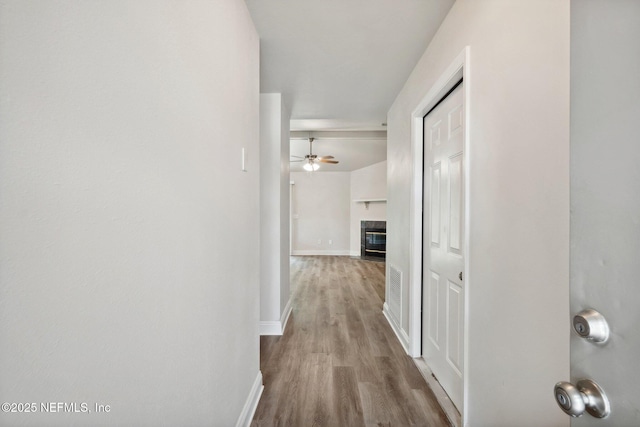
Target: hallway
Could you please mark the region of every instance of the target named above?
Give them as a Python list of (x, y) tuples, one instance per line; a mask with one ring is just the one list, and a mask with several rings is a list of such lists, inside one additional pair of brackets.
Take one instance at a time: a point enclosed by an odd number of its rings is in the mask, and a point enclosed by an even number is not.
[(347, 257), (325, 256), (292, 257), (291, 280), (293, 309), (284, 336), (261, 336), (261, 366), (265, 388), (251, 426), (446, 426), (450, 425), (433, 395), (410, 358), (405, 353), (383, 315), (385, 264)]

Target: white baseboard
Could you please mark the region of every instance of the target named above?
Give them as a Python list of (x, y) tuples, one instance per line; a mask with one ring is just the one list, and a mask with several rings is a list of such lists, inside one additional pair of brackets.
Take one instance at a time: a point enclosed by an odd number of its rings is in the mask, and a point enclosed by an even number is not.
[(259, 370), (258, 373), (241, 413), (236, 423), (236, 427), (249, 427), (251, 423), (253, 418), (262, 393), (264, 389), (262, 382), (262, 374)]
[(260, 321), (259, 328), (260, 336), (278, 335), (282, 335), (282, 325), (280, 321)]
[(289, 299), (282, 314), (280, 321), (281, 325), (281, 334), (284, 334), (285, 329), (289, 318), (292, 311), (292, 301), (290, 297)]
[(349, 256), (354, 257), (359, 257), (361, 256), (361, 252), (359, 251), (351, 251), (349, 255)]
[(386, 319), (406, 352), (409, 356), (409, 339), (407, 333), (398, 325), (394, 322), (390, 314), (389, 307), (386, 301), (383, 305), (383, 314)]
[(283, 335), (285, 328), (292, 310), (291, 299), (289, 299), (280, 319), (281, 320), (275, 321), (260, 321), (259, 328), (261, 336), (278, 335)]
[(293, 250), (291, 255), (298, 256), (311, 256), (315, 255), (322, 256), (350, 256), (350, 250)]

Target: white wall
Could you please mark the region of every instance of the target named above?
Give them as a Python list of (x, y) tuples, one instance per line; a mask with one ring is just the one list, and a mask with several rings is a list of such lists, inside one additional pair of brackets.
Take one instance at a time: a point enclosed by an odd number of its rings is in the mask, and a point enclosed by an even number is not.
[[(0, 5), (0, 285), (0, 401), (5, 402), (62, 402), (111, 404), (111, 413), (0, 413), (0, 424), (40, 426), (133, 425), (138, 426), (185, 425), (234, 426), (254, 385), (259, 385), (259, 249), (254, 240), (259, 233), (258, 121), (259, 117), (259, 41), (243, 0), (222, 0), (213, 2), (135, 1), (57, 1), (37, 2), (1, 0)], [(240, 155), (242, 146), (248, 150), (248, 172), (241, 172)]]
[(260, 208), (261, 231), (260, 235), (261, 263), (260, 330), (262, 335), (282, 334), (284, 323), (290, 310), (289, 301), (290, 294), (289, 265), (289, 227), (289, 115), (283, 103), (281, 93), (260, 94)]
[[(569, 375), (568, 318), (569, 248), (569, 3), (555, 0), (457, 0), (389, 111), (388, 120), (388, 214), (387, 261), (400, 269), (406, 279), (412, 267), (411, 238), (411, 203), (414, 175), (411, 145), (411, 114), (444, 71), (465, 46), (470, 46), (470, 80), (464, 83), (470, 87), (470, 148), (468, 168), (470, 183), (469, 269), (466, 274), (468, 304), (467, 397), (463, 415), (466, 426), (549, 426), (569, 425), (568, 417), (557, 408), (551, 391), (555, 382)], [(402, 297), (403, 313), (408, 313), (408, 286), (405, 282)], [(409, 320), (406, 314), (397, 328), (410, 335)]]
[(292, 199), (293, 214), (292, 251), (294, 255), (349, 255), (350, 241), (350, 172), (299, 172), (291, 174), (291, 179), (294, 183)]
[(384, 161), (367, 167), (360, 169), (351, 172), (351, 198), (350, 221), (350, 251), (352, 256), (360, 256), (361, 250), (360, 222), (364, 220), (373, 220), (386, 221), (386, 203), (378, 202), (369, 203), (368, 209), (363, 203), (352, 202), (353, 200), (372, 199), (386, 199), (387, 195), (387, 162)]

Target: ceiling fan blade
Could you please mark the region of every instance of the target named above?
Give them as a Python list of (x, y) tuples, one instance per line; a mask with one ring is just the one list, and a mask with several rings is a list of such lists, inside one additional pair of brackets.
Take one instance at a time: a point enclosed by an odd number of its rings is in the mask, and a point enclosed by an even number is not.
[(303, 159), (305, 158), (301, 156), (291, 155), (290, 157), (298, 158)]
[(305, 159), (301, 159), (299, 160), (290, 160), (291, 163), (296, 162), (301, 162), (305, 161)]
[(340, 162), (335, 160), (319, 159), (315, 159), (319, 162), (333, 164), (337, 164)]
[(328, 156), (324, 156), (316, 157), (319, 159), (334, 159), (334, 156), (330, 156), (330, 155)]

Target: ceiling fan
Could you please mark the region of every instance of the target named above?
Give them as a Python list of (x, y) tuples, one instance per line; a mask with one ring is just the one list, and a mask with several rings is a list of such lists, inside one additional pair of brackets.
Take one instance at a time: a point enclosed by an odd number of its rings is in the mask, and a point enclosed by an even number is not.
[(299, 156), (290, 156), (300, 160), (291, 160), (291, 162), (305, 162), (303, 168), (307, 171), (315, 171), (319, 169), (319, 163), (336, 164), (340, 162), (336, 160), (335, 161), (333, 156), (318, 156), (312, 153), (312, 144), (315, 138), (309, 136), (309, 154), (304, 156), (304, 158)]

